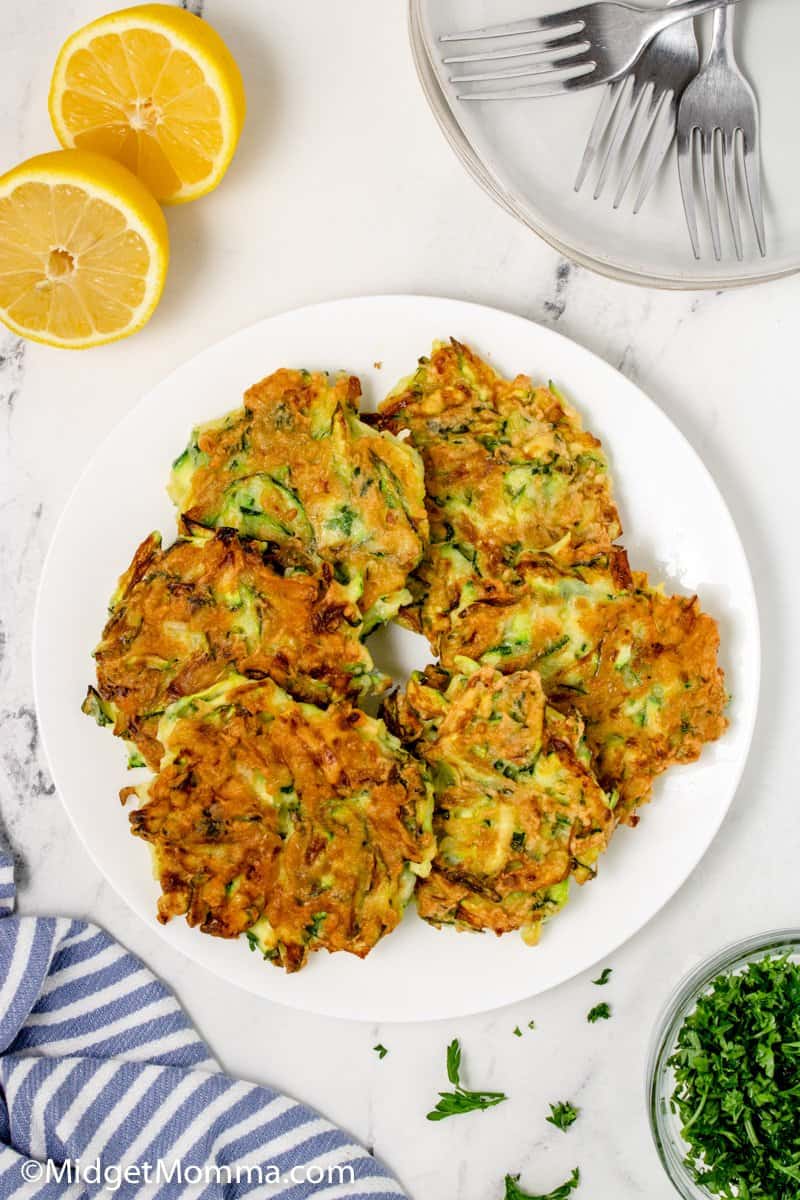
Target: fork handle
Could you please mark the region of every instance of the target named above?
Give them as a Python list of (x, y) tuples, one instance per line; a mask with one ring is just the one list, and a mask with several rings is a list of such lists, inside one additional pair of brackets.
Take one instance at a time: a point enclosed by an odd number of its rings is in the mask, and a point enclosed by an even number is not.
[(739, 0), (682, 0), (682, 3), (671, 6), (658, 14), (658, 22), (653, 24), (658, 32), (679, 21), (694, 17), (708, 11), (725, 7), (739, 2)]
[(711, 55), (727, 57), (731, 61), (734, 56), (734, 42), (733, 38), (735, 11), (730, 11), (728, 5), (724, 5), (715, 10), (712, 36)]

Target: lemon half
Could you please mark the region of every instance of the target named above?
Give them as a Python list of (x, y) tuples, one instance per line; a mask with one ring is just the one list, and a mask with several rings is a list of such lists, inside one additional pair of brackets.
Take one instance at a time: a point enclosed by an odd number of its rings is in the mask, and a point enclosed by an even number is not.
[(148, 320), (161, 296), (168, 264), (168, 237), (165, 216), (148, 190), (131, 172), (114, 161), (89, 152), (61, 150), (31, 158), (0, 178), (0, 319), (17, 334), (55, 346), (78, 349), (102, 344), (132, 334)]
[(239, 68), (221, 37), (209, 24), (184, 9), (164, 4), (144, 4), (104, 16), (75, 32), (61, 48), (53, 74), (49, 99), (50, 117), (57, 137), (64, 147), (86, 149), (112, 157), (135, 173), (163, 203), (181, 203), (200, 197), (217, 186), (233, 157), (245, 117), (245, 92)]

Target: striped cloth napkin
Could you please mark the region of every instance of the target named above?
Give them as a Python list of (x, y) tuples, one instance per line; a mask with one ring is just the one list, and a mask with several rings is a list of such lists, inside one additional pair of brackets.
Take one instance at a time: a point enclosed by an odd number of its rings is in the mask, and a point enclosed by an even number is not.
[(287, 1200), (407, 1200), (406, 1194), (372, 1156), (312, 1110), (273, 1090), (225, 1077), (169, 990), (137, 959), (96, 926), (78, 920), (13, 916), (15, 893), (12, 859), (0, 846), (0, 1199), (85, 1200), (97, 1196), (167, 1200), (236, 1200), (241, 1196)]

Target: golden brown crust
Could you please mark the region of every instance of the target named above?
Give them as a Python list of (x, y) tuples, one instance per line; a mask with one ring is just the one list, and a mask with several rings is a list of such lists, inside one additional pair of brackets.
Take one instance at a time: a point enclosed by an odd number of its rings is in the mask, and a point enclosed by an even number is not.
[(454, 543), (476, 555), (478, 569), (485, 575), (498, 575), (524, 553), (546, 549), (568, 535), (574, 562), (606, 551), (621, 531), (601, 442), (582, 428), (578, 414), (553, 389), (534, 385), (526, 375), (506, 381), (467, 346), (453, 340), (447, 345), (436, 345), (429, 359), (421, 359), (418, 371), (380, 406), (380, 424), (396, 433), (406, 429), (424, 462), (432, 543)]
[[(697, 761), (705, 744), (721, 737), (729, 725), (724, 712), (728, 701), (723, 670), (718, 666), (719, 634), (717, 623), (701, 609), (698, 597), (668, 596), (649, 587), (646, 575), (636, 575), (636, 589), (614, 608), (613, 619), (607, 625), (601, 615), (595, 618), (602, 628), (596, 655), (551, 681), (550, 690), (554, 702), (574, 704), (586, 720), (586, 737), (600, 782), (619, 791), (620, 818), (635, 823), (635, 810), (650, 799), (655, 778), (671, 766)], [(576, 692), (576, 686), (583, 686), (585, 694)]]
[(582, 883), (594, 874), (593, 864), (606, 846), (616, 821), (607, 798), (592, 775), (582, 743), (582, 722), (548, 707), (537, 672), (518, 672), (505, 676), (490, 668), (449, 679), (437, 667), (411, 678), (406, 691), (388, 698), (386, 706), (391, 727), (410, 742), (431, 768), (435, 795), (434, 828), (439, 844), (432, 872), (416, 889), (419, 915), (434, 924), (455, 924), (458, 928), (504, 932), (520, 928), (528, 941), (536, 940), (541, 923), (565, 902), (570, 876)]
[(243, 408), (196, 430), (186, 452), (175, 464), (170, 492), (188, 523), (213, 527), (227, 524), (273, 545), (283, 561), (298, 561), (305, 555), (315, 562), (327, 562), (361, 585), (359, 604), (365, 614), (379, 604), (389, 604), (405, 588), (407, 576), (420, 560), (428, 534), (422, 467), (413, 449), (388, 434), (370, 428), (359, 420), (360, 383), (354, 376), (341, 376), (332, 383), (325, 374), (281, 369), (246, 390)]
[(414, 881), (408, 865), (424, 873), (434, 848), (430, 825), (431, 799), (424, 770), (376, 721), (345, 703), (324, 710), (295, 702), (270, 681), (251, 683), (236, 678), (172, 708), (160, 730), (167, 750), (160, 772), (146, 790), (146, 803), (130, 817), (133, 832), (153, 844), (160, 883), (159, 920), (185, 914), (188, 922), (215, 936), (234, 937), (256, 925), (259, 947), (275, 962), (289, 970), (299, 969), (313, 949), (344, 950), (362, 957), (399, 922)]
[[(138, 747), (157, 776), (134, 790), (145, 803), (130, 817), (133, 834), (152, 844), (161, 890), (159, 920), (182, 916), (206, 933), (231, 939), (246, 931), (252, 948), (292, 972), (317, 948), (365, 956), (398, 923), (415, 883), (419, 915), (433, 924), (500, 933), (518, 929), (529, 942), (566, 900), (571, 880), (587, 881), (618, 822), (634, 824), (659, 772), (691, 760), (726, 728), (724, 676), (717, 663), (719, 630), (694, 597), (667, 596), (629, 568), (604, 450), (556, 389), (503, 378), (468, 347), (454, 341), (433, 351), (372, 417), (362, 417), (358, 379), (283, 369), (247, 389), (242, 409), (195, 429), (169, 483), (183, 537), (163, 552), (157, 534), (143, 541), (121, 581), (96, 657), (98, 680), (84, 707)], [(388, 726), (407, 748), (353, 703), (386, 685), (361, 640), (371, 628), (396, 616), (427, 637), (438, 660), (383, 703)]]
[(624, 553), (616, 551), (587, 565), (565, 568), (544, 557), (503, 581), (468, 581), (468, 604), (458, 605), (465, 583), (453, 584), (455, 599), (433, 640), (444, 666), (452, 670), (462, 656), (507, 672), (531, 668), (540, 671), (548, 698), (559, 707), (575, 707), (586, 721), (586, 737), (599, 781), (606, 790), (619, 793), (619, 819), (633, 821), (636, 808), (650, 799), (654, 779), (671, 765), (696, 760), (704, 743), (718, 739), (727, 728), (725, 677), (717, 662), (719, 635), (716, 622), (701, 610), (697, 597), (668, 596), (649, 585), (646, 575), (630, 574)]
[(332, 579), (329, 566), (317, 575), (282, 575), (265, 557), (258, 544), (241, 540), (231, 529), (201, 539), (181, 540), (162, 551), (157, 533), (145, 539), (120, 583), (101, 642), (95, 652), (98, 694), (114, 715), (114, 733), (137, 744), (149, 766), (157, 768), (162, 753), (155, 731), (163, 711), (173, 700), (206, 689), (231, 669), (257, 677), (267, 674), (299, 698), (323, 702), (381, 689), (383, 681), (361, 639), (361, 615), (342, 587)]

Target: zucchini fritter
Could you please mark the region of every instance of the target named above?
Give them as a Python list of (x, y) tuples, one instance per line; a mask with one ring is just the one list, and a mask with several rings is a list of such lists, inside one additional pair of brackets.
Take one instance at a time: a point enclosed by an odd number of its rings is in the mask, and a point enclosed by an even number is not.
[(435, 849), (431, 828), (432, 795), (426, 771), (378, 721), (343, 702), (324, 709), (297, 702), (270, 680), (255, 683), (233, 675), (206, 691), (171, 705), (157, 731), (166, 751), (158, 774), (150, 784), (122, 792), (123, 800), (134, 791), (146, 802), (130, 816), (133, 832), (151, 843), (163, 895), (158, 903), (161, 922), (185, 913), (188, 923), (216, 936), (235, 937), (246, 930), (252, 947), (291, 972), (303, 966), (309, 953), (320, 948), (366, 956), (381, 937), (397, 926), (418, 876), (427, 874)]
[(334, 581), (328, 564), (319, 574), (280, 574), (265, 556), (259, 543), (242, 541), (234, 531), (226, 528), (215, 535), (181, 539), (162, 551), (160, 534), (153, 533), (140, 545), (112, 600), (109, 619), (94, 655), (97, 669), (97, 691), (91, 687), (83, 708), (102, 723), (114, 725), (114, 733), (136, 745), (149, 766), (157, 769), (162, 752), (156, 729), (165, 708), (176, 699), (207, 688), (232, 668), (252, 676), (268, 675), (294, 695), (319, 704), (382, 690), (389, 681), (376, 670), (362, 639), (361, 614), (344, 588)]
[(543, 555), (503, 581), (476, 580), (469, 572), (451, 571), (447, 616), (436, 633), (435, 644), (444, 666), (453, 670), (464, 658), (508, 672), (537, 669), (551, 704), (577, 708), (586, 723), (586, 738), (598, 779), (604, 788), (619, 795), (619, 820), (635, 823), (635, 809), (649, 800), (654, 779), (671, 765), (697, 760), (704, 743), (719, 738), (727, 728), (725, 677), (717, 662), (719, 635), (716, 622), (701, 610), (697, 597), (670, 596), (649, 584), (646, 574), (630, 573), (625, 552), (618, 549), (585, 565), (563, 566)]
[(189, 526), (231, 527), (276, 547), (282, 560), (332, 564), (339, 579), (350, 585), (363, 613), (366, 631), (394, 616), (401, 604), (407, 603), (406, 578), (421, 559), (428, 532), (422, 463), (414, 449), (391, 435), (368, 427), (359, 418), (360, 382), (354, 377), (340, 376), (332, 383), (325, 374), (281, 369), (246, 391), (243, 408), (194, 429), (188, 446), (174, 464), (169, 491)]
[[(380, 406), (378, 424), (396, 433), (407, 430), (424, 463), (432, 551), (443, 545), (455, 546), (481, 576), (495, 577), (533, 553), (566, 541), (572, 561), (582, 561), (607, 550), (622, 530), (612, 495), (607, 462), (598, 439), (583, 429), (578, 415), (552, 387), (536, 386), (523, 374), (510, 381), (502, 378), (468, 347), (452, 340), (449, 345), (435, 344), (430, 358), (422, 358), (415, 374), (400, 384)], [(424, 593), (436, 575), (435, 563), (425, 561), (418, 574), (416, 594)]]
[(608, 843), (615, 821), (608, 799), (592, 774), (579, 717), (560, 713), (547, 704), (537, 672), (521, 671), (505, 676), (490, 668), (450, 678), (439, 668), (429, 668), (424, 674), (414, 673), (405, 692), (391, 697), (385, 702), (389, 724), (431, 767), (435, 796), (434, 826), (439, 847), (430, 876), (417, 887), (417, 907), (421, 916), (434, 925), (455, 924), (458, 928), (503, 933), (517, 928), (531, 945), (538, 940), (542, 923), (567, 902), (570, 876), (582, 883), (594, 876), (594, 864)]

